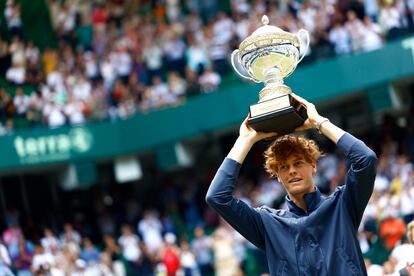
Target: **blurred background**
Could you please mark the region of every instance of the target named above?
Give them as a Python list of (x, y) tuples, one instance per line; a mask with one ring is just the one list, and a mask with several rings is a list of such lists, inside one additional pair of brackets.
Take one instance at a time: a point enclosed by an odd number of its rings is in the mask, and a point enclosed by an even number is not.
[[(234, 72), (229, 63), (230, 54), (249, 35), (260, 26), (262, 14), (268, 14), (271, 24), (293, 33), (304, 27), (311, 33), (311, 44), (304, 60), (286, 81), (295, 93), (316, 104), (320, 114), (364, 141), (378, 154), (379, 160), (374, 192), (364, 215), (358, 236), (370, 275), (390, 275), (414, 259), (414, 246), (406, 241), (407, 223), (414, 219), (414, 100), (414, 0), (408, 0), (158, 0), (0, 0), (0, 275), (265, 275), (268, 270), (264, 254), (238, 234), (206, 206), (204, 197), (215, 172), (237, 137), (239, 125), (247, 114), (249, 105), (258, 102), (258, 93), (264, 85), (244, 82)], [(264, 205), (284, 209), (285, 192), (281, 183), (269, 178), (262, 168), (263, 154), (268, 142), (261, 142), (254, 147), (243, 166), (235, 195), (254, 207)], [(327, 196), (343, 183), (347, 165), (343, 157), (330, 142), (315, 131), (306, 134), (318, 142), (325, 154), (319, 162), (315, 181), (322, 192)]]

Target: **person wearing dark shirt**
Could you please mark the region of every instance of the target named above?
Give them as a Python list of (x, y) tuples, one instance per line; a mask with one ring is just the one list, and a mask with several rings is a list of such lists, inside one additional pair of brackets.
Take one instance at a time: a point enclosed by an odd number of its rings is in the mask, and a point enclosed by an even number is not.
[(206, 195), (207, 203), (248, 240), (265, 252), (271, 275), (367, 275), (360, 247), (356, 235), (365, 208), (372, 193), (376, 171), (377, 156), (363, 142), (336, 126), (327, 119), (319, 115), (314, 105), (292, 93), (293, 97), (306, 107), (308, 118), (296, 131), (314, 128), (333, 142), (346, 156), (349, 166), (344, 186), (339, 187), (328, 197), (323, 197), (315, 185), (313, 177), (317, 169), (317, 161), (320, 156), (320, 152), (315, 142), (298, 135), (285, 135), (275, 140), (265, 152), (265, 168), (273, 176), (278, 178), (287, 191), (286, 199), (288, 210), (276, 210), (265, 206), (253, 208), (232, 195), (241, 165), (251, 148), (257, 141), (277, 135), (276, 133), (265, 133), (257, 132), (248, 125), (247, 119), (242, 123), (237, 140), (218, 170)]

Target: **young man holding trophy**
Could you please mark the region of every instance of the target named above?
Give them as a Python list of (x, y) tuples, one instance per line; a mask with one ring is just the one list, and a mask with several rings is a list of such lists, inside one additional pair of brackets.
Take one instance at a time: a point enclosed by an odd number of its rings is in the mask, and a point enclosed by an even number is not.
[[(271, 275), (363, 275), (367, 274), (356, 234), (365, 208), (372, 193), (376, 171), (377, 156), (363, 142), (341, 129), (319, 114), (313, 104), (292, 93), (281, 83), (280, 79), (287, 76), (282, 74), (284, 65), (272, 63), (270, 70), (263, 70), (263, 79), (271, 79), (270, 74), (279, 74), (279, 80), (268, 91), (278, 91), (279, 95), (268, 96), (264, 102), (284, 97), (289, 99), (283, 104), (278, 103), (265, 106), (264, 112), (258, 112), (256, 120), (252, 120), (251, 112), (241, 125), (238, 138), (217, 172), (206, 195), (207, 203), (248, 240), (265, 252)], [(309, 129), (313, 127), (337, 145), (340, 150), (345, 153), (350, 165), (345, 185), (337, 188), (335, 192), (328, 197), (323, 197), (314, 184), (313, 177), (317, 169), (317, 161), (320, 156), (319, 150), (314, 141), (302, 137), (289, 134), (277, 138), (265, 152), (265, 168), (272, 176), (277, 177), (286, 189), (288, 210), (277, 210), (264, 206), (254, 209), (232, 195), (241, 165), (252, 146), (260, 140), (282, 134)], [(286, 34), (272, 29), (255, 37), (255, 33), (249, 38), (260, 39), (259, 43), (255, 40), (253, 51), (260, 51), (260, 54), (255, 53), (243, 61), (247, 54), (242, 54), (239, 59), (244, 62), (243, 67), (253, 79), (261, 80), (256, 74), (269, 62), (256, 63), (256, 68), (262, 66), (260, 70), (252, 70), (258, 57), (265, 57), (275, 53), (271, 60), (286, 54), (286, 48), (280, 47), (289, 44)], [(292, 118), (297, 117), (299, 121), (289, 125), (280, 123), (286, 118), (286, 108)], [(279, 43), (282, 36), (285, 44)]]

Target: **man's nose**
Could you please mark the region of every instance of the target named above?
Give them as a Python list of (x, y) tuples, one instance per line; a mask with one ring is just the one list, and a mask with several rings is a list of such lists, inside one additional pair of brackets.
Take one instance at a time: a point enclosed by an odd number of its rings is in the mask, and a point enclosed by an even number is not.
[(296, 174), (296, 170), (295, 170), (294, 166), (290, 166), (289, 169), (289, 174)]

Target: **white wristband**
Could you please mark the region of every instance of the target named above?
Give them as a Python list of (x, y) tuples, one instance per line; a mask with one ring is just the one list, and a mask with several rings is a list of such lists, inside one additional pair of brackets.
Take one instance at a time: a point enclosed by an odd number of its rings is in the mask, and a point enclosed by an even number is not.
[(315, 127), (320, 134), (322, 134), (321, 129), (322, 124), (326, 122), (329, 122), (329, 119), (324, 117), (323, 116), (321, 120), (317, 122)]

